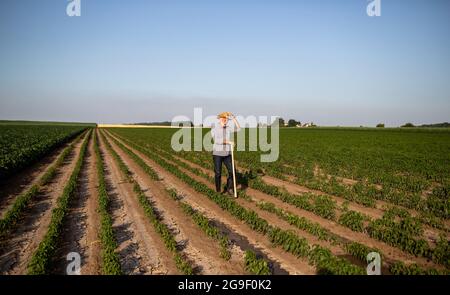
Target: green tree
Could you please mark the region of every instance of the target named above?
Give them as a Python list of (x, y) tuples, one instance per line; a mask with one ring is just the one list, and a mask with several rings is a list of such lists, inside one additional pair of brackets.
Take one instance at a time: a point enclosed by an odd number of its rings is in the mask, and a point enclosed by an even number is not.
[(279, 127), (284, 127), (285, 121), (283, 118), (279, 117), (278, 120), (279, 123)]
[(414, 127), (416, 126), (411, 123), (409, 122), (405, 124), (400, 127), (406, 127), (411, 128), (409, 127)]
[(288, 123), (288, 127), (294, 127), (300, 122), (297, 122), (297, 121), (293, 119), (289, 119)]

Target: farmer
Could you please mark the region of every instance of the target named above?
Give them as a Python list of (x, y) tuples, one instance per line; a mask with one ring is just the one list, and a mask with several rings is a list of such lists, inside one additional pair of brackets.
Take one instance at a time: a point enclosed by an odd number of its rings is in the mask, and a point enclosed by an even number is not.
[[(213, 147), (213, 155), (215, 178), (216, 191), (220, 193), (221, 187), (221, 179), (222, 163), (224, 163), (228, 172), (227, 184), (222, 193), (226, 193), (233, 195), (233, 185), (231, 149), (233, 143), (230, 138), (232, 133), (240, 130), (240, 126), (234, 115), (229, 112), (222, 112), (217, 116), (218, 120), (215, 124), (212, 125), (211, 134), (214, 142)], [(234, 124), (230, 124), (229, 118), (231, 118)]]

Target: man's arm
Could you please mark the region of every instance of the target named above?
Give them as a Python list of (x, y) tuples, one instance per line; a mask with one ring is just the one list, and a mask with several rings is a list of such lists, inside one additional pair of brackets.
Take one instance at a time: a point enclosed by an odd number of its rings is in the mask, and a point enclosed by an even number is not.
[(239, 130), (241, 129), (239, 124), (237, 120), (236, 121), (236, 117), (232, 114), (230, 114), (230, 116), (233, 122), (236, 127), (234, 131), (235, 132), (241, 131)]

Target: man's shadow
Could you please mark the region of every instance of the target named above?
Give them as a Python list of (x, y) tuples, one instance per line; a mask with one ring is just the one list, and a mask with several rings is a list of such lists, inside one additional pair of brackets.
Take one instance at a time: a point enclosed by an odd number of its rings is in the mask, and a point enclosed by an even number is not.
[(246, 190), (248, 188), (250, 180), (257, 178), (258, 174), (251, 170), (243, 173), (241, 172), (236, 171), (236, 179), (237, 185), (239, 185), (242, 190)]

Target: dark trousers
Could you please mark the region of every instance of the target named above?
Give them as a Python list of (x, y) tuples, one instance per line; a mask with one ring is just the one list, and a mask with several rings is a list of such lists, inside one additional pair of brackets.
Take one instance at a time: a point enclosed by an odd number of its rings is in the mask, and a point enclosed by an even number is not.
[(226, 167), (228, 172), (228, 176), (227, 181), (226, 190), (232, 189), (233, 187), (232, 165), (232, 162), (231, 155), (225, 156), (221, 156), (213, 155), (214, 166), (215, 178), (216, 191), (220, 193), (221, 185), (221, 178), (222, 166), (222, 162), (224, 163)]

